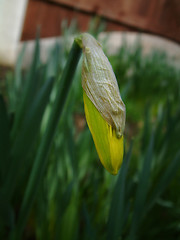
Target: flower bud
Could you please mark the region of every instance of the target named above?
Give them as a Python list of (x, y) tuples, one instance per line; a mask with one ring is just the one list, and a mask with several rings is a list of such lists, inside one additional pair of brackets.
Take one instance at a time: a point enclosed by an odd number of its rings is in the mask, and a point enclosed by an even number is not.
[(90, 130), (100, 159), (105, 168), (112, 174), (116, 175), (122, 163), (123, 155), (123, 134), (125, 126), (125, 106), (121, 98), (116, 78), (111, 66), (108, 60), (103, 51), (101, 45), (90, 35), (84, 32), (78, 40), (80, 45), (83, 50), (82, 79), (83, 94), (85, 110), (86, 119)]

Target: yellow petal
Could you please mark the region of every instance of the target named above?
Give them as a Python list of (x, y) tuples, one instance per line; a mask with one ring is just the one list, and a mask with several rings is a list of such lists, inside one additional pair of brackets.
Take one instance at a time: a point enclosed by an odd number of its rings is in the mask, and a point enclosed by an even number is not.
[(91, 132), (96, 148), (97, 151), (102, 164), (111, 174), (115, 175), (119, 172), (118, 171), (121, 166), (123, 158), (123, 136), (119, 138), (117, 138), (116, 134), (115, 129), (113, 129), (111, 125), (109, 125), (105, 119), (104, 119), (91, 101), (83, 90), (83, 95), (85, 112), (87, 123)]

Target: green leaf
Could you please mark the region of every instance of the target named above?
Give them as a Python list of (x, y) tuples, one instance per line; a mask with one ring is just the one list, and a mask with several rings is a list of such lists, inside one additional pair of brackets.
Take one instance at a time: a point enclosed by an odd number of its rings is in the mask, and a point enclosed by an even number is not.
[(47, 166), (48, 160), (48, 156), (50, 149), (61, 114), (63, 110), (64, 104), (66, 100), (72, 81), (79, 59), (81, 55), (81, 50), (78, 45), (74, 41), (69, 57), (62, 75), (61, 80), (59, 83), (57, 95), (55, 100), (47, 127), (44, 138), (42, 140), (36, 156), (26, 189), (21, 207), (19, 216), (17, 226), (14, 233), (12, 233), (12, 237), (15, 237), (15, 239), (19, 239), (22, 234), (24, 228), (35, 198), (40, 184), (42, 180)]
[[(26, 173), (28, 165), (26, 160), (28, 156), (32, 149), (33, 144), (34, 144), (37, 139), (37, 136), (40, 130), (40, 126), (44, 111), (47, 106), (49, 99), (49, 98), (53, 84), (53, 78), (50, 78), (44, 85), (40, 91), (39, 94), (34, 101), (34, 104), (29, 106), (29, 110), (27, 115), (26, 116), (27, 120), (23, 121), (20, 129), (21, 129), (18, 133), (17, 137), (12, 145), (10, 155), (11, 159), (11, 163), (8, 168), (6, 179), (5, 183), (4, 183), (3, 187), (4, 195), (6, 191), (6, 199), (10, 199), (13, 194), (14, 191), (17, 186), (16, 185), (19, 179), (19, 176)], [(21, 169), (23, 168), (25, 169), (22, 173)]]
[(146, 212), (149, 211), (158, 199), (159, 197), (164, 191), (170, 183), (171, 181), (174, 177), (179, 169), (180, 165), (180, 151), (178, 151), (173, 159), (170, 163), (169, 165), (164, 172), (160, 177), (160, 178), (155, 188), (148, 201), (147, 206)]
[(23, 59), (25, 51), (25, 43), (18, 57), (15, 68), (15, 77), (14, 82), (16, 93), (18, 93), (20, 88), (23, 83), (22, 82), (22, 67)]
[[(62, 228), (61, 230), (62, 220), (63, 216), (65, 212), (66, 212), (69, 205), (72, 200), (73, 190), (73, 186), (74, 186), (72, 182), (66, 187), (65, 191), (62, 196), (59, 196), (59, 201), (57, 201), (58, 203), (56, 211), (55, 226), (54, 231), (55, 229), (55, 238), (53, 239), (60, 239)], [(68, 230), (69, 232), (69, 229)]]
[(34, 91), (37, 84), (37, 77), (36, 79), (37, 70), (39, 62), (40, 50), (38, 37), (36, 40), (36, 43), (34, 51), (34, 56), (33, 58), (31, 67), (27, 78), (25, 84), (23, 91), (23, 93), (17, 111), (16, 110), (15, 121), (13, 127), (11, 137), (12, 135), (12, 139), (15, 139), (16, 135), (18, 132), (27, 110), (31, 102), (33, 101), (34, 97)]
[(84, 202), (83, 207), (83, 214), (85, 222), (85, 234), (84, 239), (90, 240), (93, 239), (93, 240), (97, 239), (95, 229), (92, 225), (92, 220), (87, 208), (86, 204)]
[(125, 213), (124, 211), (126, 203), (125, 200), (125, 192), (126, 178), (128, 167), (129, 162), (131, 157), (132, 151), (132, 143), (127, 154), (123, 161), (123, 162), (117, 181), (114, 190), (113, 196), (109, 213), (108, 223), (107, 230), (107, 240), (110, 239), (114, 240), (119, 238), (122, 234), (123, 227), (124, 223), (124, 217)]
[(140, 173), (137, 189), (135, 199), (133, 217), (130, 231), (129, 238), (129, 239), (133, 239), (137, 238), (135, 237), (143, 216), (143, 212), (147, 195), (149, 187), (149, 182), (151, 166), (152, 161), (153, 157), (154, 141), (154, 133), (152, 133), (152, 134), (147, 151), (146, 156), (145, 154), (144, 160), (143, 167)]
[(10, 141), (9, 135), (10, 133), (10, 129), (8, 116), (5, 103), (1, 95), (0, 96), (0, 182), (4, 181), (4, 180), (6, 176), (5, 174), (7, 170), (8, 164), (9, 166), (8, 153), (9, 155)]

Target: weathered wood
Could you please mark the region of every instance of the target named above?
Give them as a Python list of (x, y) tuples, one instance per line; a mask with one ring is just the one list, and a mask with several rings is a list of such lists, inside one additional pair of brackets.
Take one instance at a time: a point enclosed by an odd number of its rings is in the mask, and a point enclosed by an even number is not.
[(180, 43), (180, 0), (110, 0), (71, 0), (56, 0), (36, 1), (30, 0), (26, 16), (22, 38), (23, 39), (30, 39), (34, 38), (37, 24), (40, 24), (42, 29), (41, 34), (42, 37), (54, 36), (61, 35), (60, 24), (64, 18), (70, 21), (75, 18), (77, 19), (78, 25), (81, 31), (86, 31), (88, 28), (88, 24), (92, 16), (96, 14), (106, 19), (107, 21), (107, 30), (134, 30), (148, 32), (163, 36)]
[(48, 37), (57, 36), (61, 35), (61, 24), (64, 19), (67, 19), (69, 23), (75, 18), (76, 18), (78, 23), (83, 21), (83, 26), (84, 30), (85, 30), (87, 26), (90, 19), (90, 16), (86, 14), (83, 14), (75, 12), (75, 15), (72, 10), (66, 8), (62, 8), (56, 5), (47, 3), (42, 1), (29, 1), (25, 19), (24, 26), (22, 34), (22, 40), (27, 40), (34, 39), (36, 35), (38, 25), (40, 28), (41, 37)]

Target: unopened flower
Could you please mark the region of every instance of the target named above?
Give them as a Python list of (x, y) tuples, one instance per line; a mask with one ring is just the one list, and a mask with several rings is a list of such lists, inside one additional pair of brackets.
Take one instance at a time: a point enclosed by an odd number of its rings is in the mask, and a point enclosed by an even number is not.
[(85, 111), (86, 119), (94, 141), (99, 157), (102, 163), (107, 170), (112, 174), (116, 175), (122, 163), (123, 157), (123, 134), (125, 126), (125, 106), (121, 98), (116, 78), (111, 66), (100, 45), (90, 34), (84, 33), (80, 37), (78, 41), (83, 50), (82, 80), (83, 94)]

